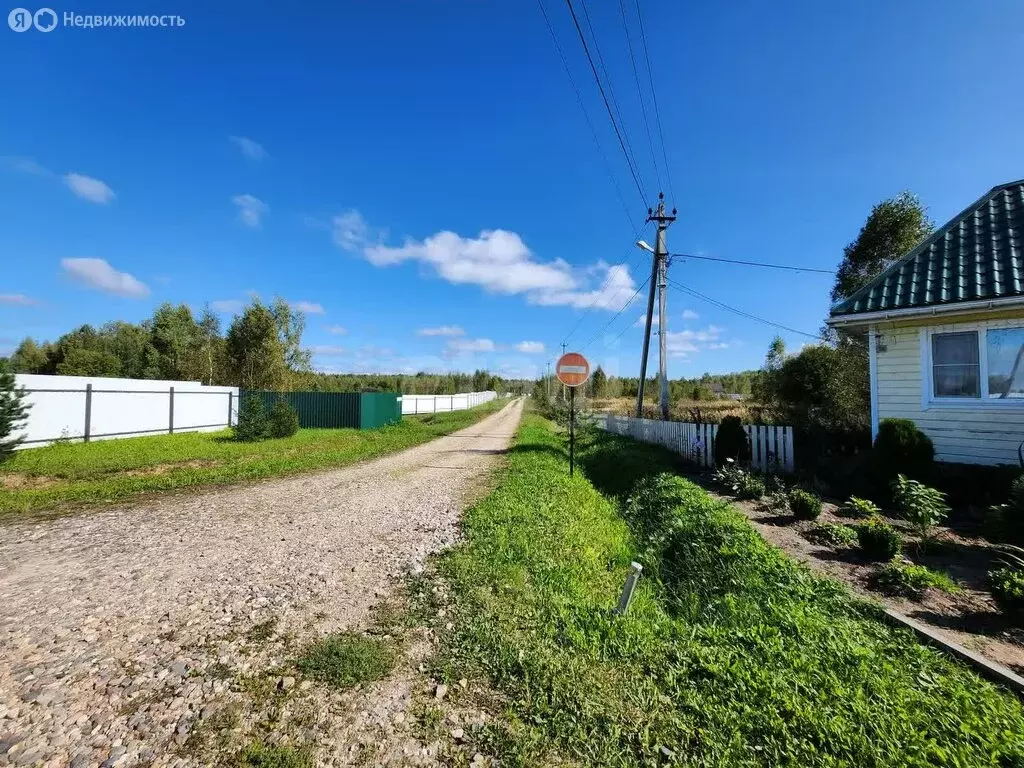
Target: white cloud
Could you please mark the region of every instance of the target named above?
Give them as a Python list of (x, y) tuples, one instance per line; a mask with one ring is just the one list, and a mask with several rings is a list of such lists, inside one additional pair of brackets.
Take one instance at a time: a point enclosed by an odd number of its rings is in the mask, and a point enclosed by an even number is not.
[(0, 304), (23, 306), (36, 306), (40, 304), (38, 300), (22, 294), (0, 294)]
[(699, 319), (698, 313), (690, 309), (687, 309), (682, 312), (681, 317), (684, 321), (687, 320), (695, 320)]
[(605, 270), (604, 279), (598, 288), (591, 290), (579, 290), (579, 280), (574, 278), (574, 286), (568, 290), (543, 290), (528, 294), (527, 299), (530, 303), (546, 306), (569, 306), (581, 309), (603, 309), (619, 312), (627, 302), (632, 303), (640, 297), (630, 273), (627, 265), (608, 265), (600, 263), (587, 272)]
[(522, 341), (515, 345), (515, 348), (520, 352), (526, 354), (542, 354), (545, 350), (545, 346), (542, 342), (536, 341)]
[(705, 330), (685, 330), (677, 332), (669, 331), (666, 335), (666, 345), (670, 357), (684, 357), (689, 354), (697, 352), (703, 349), (723, 349), (728, 345), (719, 338), (725, 329), (710, 324)]
[(55, 174), (31, 158), (12, 156), (4, 156), (0, 161), (3, 165), (16, 172), (25, 173), (42, 177), (53, 177)]
[(123, 297), (142, 298), (149, 295), (150, 289), (130, 273), (116, 271), (106, 260), (93, 258), (66, 258), (61, 261), (62, 268), (74, 280), (85, 286)]
[(269, 211), (269, 207), (259, 199), (249, 194), (233, 196), (232, 201), (239, 209), (239, 218), (246, 225), (253, 228), (258, 228), (261, 223), (261, 218)]
[(569, 265), (561, 260), (545, 263), (537, 262), (518, 234), (503, 230), (485, 230), (476, 238), (464, 238), (451, 231), (440, 232), (422, 241), (407, 240), (402, 247), (371, 246), (364, 249), (365, 257), (376, 266), (386, 266), (409, 261), (415, 261), (432, 267), (438, 275), (452, 283), (480, 285), (486, 290), (498, 293), (511, 294), (533, 291), (571, 290), (575, 285)]
[(331, 345), (315, 345), (311, 347), (312, 354), (323, 356), (339, 356), (345, 354), (347, 350), (341, 346)]
[[(635, 327), (644, 328), (646, 325), (646, 313), (639, 315), (637, 320), (634, 324)], [(659, 326), (659, 316), (656, 311), (652, 316), (652, 326)]]
[(446, 343), (444, 353), (445, 357), (465, 356), (479, 353), (494, 352), (497, 348), (494, 342), (490, 339), (484, 338), (478, 339), (452, 339)]
[(220, 313), (233, 314), (240, 313), (244, 307), (244, 302), (236, 299), (229, 299), (227, 300), (216, 300), (211, 302), (211, 308), (215, 311)]
[(433, 337), (437, 336), (446, 337), (464, 336), (465, 332), (460, 326), (440, 326), (436, 327), (421, 328), (417, 330), (416, 335), (426, 337)]
[(290, 307), (295, 310), (308, 314), (325, 314), (325, 309), (321, 304), (308, 301), (296, 301), (294, 302), (289, 302)]
[(332, 334), (337, 335), (342, 335), (347, 334), (347, 330), (345, 327), (338, 325), (331, 325), (327, 327), (327, 331)]
[(245, 137), (235, 136), (228, 137), (240, 150), (244, 156), (252, 160), (259, 161), (263, 159), (266, 155), (265, 149), (262, 145), (251, 139)]
[(358, 251), (367, 246), (369, 241), (369, 227), (359, 212), (355, 210), (350, 210), (334, 217), (331, 222), (332, 236), (336, 245), (344, 250), (352, 252)]
[(110, 187), (100, 180), (75, 173), (69, 173), (64, 176), (64, 181), (74, 194), (81, 198), (97, 204), (107, 204), (116, 196)]

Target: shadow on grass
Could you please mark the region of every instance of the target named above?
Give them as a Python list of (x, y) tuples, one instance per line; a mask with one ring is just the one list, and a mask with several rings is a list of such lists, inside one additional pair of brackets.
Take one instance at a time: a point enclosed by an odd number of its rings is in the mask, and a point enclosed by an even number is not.
[[(1006, 634), (1015, 628), (1008, 623), (1002, 615), (995, 611), (972, 610), (953, 615), (945, 614), (921, 608), (907, 613), (910, 617), (938, 627), (990, 636), (1001, 636), (1005, 639)], [(1024, 637), (1024, 630), (1020, 630), (1020, 635)]]
[(628, 439), (603, 433), (578, 453), (576, 461), (590, 482), (601, 492), (622, 501), (626, 499), (640, 480), (664, 473), (686, 475), (692, 468), (679, 455), (659, 446), (638, 443)]

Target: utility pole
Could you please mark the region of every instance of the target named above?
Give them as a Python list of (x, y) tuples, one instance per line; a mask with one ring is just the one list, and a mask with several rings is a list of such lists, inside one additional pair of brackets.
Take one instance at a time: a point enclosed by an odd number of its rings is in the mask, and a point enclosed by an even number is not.
[[(564, 384), (562, 386), (562, 401), (564, 402), (566, 398), (566, 388)], [(561, 343), (562, 350), (562, 354), (564, 357), (567, 345), (566, 341)]]
[(660, 400), (663, 420), (668, 420), (669, 408), (667, 369), (667, 337), (666, 316), (668, 252), (665, 233), (668, 227), (676, 218), (676, 209), (672, 208), (672, 215), (665, 214), (664, 194), (659, 192), (659, 202), (656, 210), (648, 209), (648, 222), (653, 221), (657, 222), (658, 227), (652, 261), (652, 267), (639, 383), (638, 387), (637, 418), (642, 418), (643, 405), (650, 337), (656, 288), (659, 292), (659, 356)]

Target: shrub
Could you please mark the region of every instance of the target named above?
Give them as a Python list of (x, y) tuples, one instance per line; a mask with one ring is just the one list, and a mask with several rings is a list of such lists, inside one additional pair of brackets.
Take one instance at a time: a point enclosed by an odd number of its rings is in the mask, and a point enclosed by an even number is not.
[(989, 584), (992, 595), (997, 605), (1009, 621), (1024, 627), (1024, 569), (1005, 567), (995, 570), (989, 574)]
[(868, 559), (874, 561), (883, 561), (890, 560), (900, 552), (902, 543), (902, 538), (899, 532), (890, 525), (878, 518), (873, 518), (857, 527), (857, 538), (861, 552)]
[(857, 539), (857, 531), (849, 525), (831, 523), (819, 523), (803, 534), (805, 538), (813, 542), (829, 546), (839, 547), (852, 545)]
[(795, 518), (802, 520), (812, 520), (817, 518), (822, 512), (822, 503), (821, 499), (812, 493), (799, 489), (793, 489), (789, 494), (788, 500), (790, 510)]
[(987, 513), (985, 521), (985, 535), (994, 541), (1020, 545), (1024, 545), (1024, 474), (1012, 482), (1008, 502), (990, 507)]
[(750, 462), (751, 454), (749, 442), (739, 417), (735, 416), (726, 416), (719, 426), (715, 436), (714, 449), (714, 459), (716, 465), (721, 466), (725, 464), (728, 459), (732, 459), (738, 463)]
[(297, 411), (285, 399), (281, 398), (274, 405), (270, 412), (268, 422), (268, 433), (270, 437), (277, 438), (289, 437), (297, 433), (299, 426), (299, 417)]
[(944, 494), (915, 480), (911, 480), (900, 473), (893, 484), (894, 500), (902, 512), (905, 519), (912, 523), (922, 539), (927, 538), (931, 528), (941, 522), (950, 511), (945, 502)]
[(876, 504), (869, 500), (851, 496), (844, 504), (841, 509), (842, 514), (852, 517), (863, 517), (867, 518), (878, 514), (882, 511)]
[(933, 588), (948, 593), (959, 592), (959, 587), (945, 574), (933, 571), (924, 566), (919, 565), (902, 563), (895, 559), (881, 568), (874, 578), (874, 582), (877, 587), (888, 593), (917, 598), (921, 597), (926, 589)]
[(262, 440), (267, 436), (268, 426), (266, 415), (263, 407), (262, 400), (258, 395), (243, 396), (239, 411), (238, 422), (234, 430), (234, 436), (236, 440), (248, 442)]
[(918, 429), (915, 423), (908, 419), (883, 419), (880, 424), (873, 451), (875, 468), (879, 478), (886, 481), (898, 474), (904, 474), (911, 477), (929, 479), (934, 461), (934, 447), (930, 438)]
[(737, 492), (737, 498), (744, 500), (759, 500), (767, 494), (767, 488), (764, 480), (756, 475), (745, 472), (738, 485)]
[(22, 441), (22, 437), (9, 437), (13, 432), (19, 428), (26, 418), (29, 406), (24, 402), (24, 389), (16, 387), (14, 374), (10, 370), (8, 363), (4, 360), (0, 360), (0, 462), (4, 461), (10, 457), (14, 450)]

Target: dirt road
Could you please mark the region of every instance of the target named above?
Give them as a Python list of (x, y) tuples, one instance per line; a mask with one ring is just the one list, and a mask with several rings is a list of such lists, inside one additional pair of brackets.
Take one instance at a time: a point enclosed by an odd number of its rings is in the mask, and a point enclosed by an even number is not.
[[(309, 640), (339, 629), (359, 627), (372, 605), (387, 594), (394, 578), (455, 540), (460, 513), (508, 444), (520, 418), (522, 403), (517, 401), (471, 428), (404, 452), (345, 469), (218, 490), (169, 496), (141, 504), (40, 522), (0, 526), (0, 765), (97, 766), (181, 766), (202, 764), (207, 760), (190, 752), (195, 733), (214, 724), (248, 734), (249, 724), (227, 717), (228, 703), (240, 696), (238, 679), (287, 666), (288, 655)], [(324, 691), (319, 722), (305, 723), (308, 738), (320, 744), (320, 764), (344, 764), (354, 749), (338, 742), (345, 701)]]

